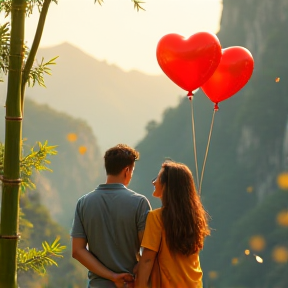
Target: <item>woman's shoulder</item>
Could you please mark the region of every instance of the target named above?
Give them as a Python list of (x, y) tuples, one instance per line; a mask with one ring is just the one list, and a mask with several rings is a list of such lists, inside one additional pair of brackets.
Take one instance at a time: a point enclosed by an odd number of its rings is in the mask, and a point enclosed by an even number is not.
[(148, 212), (154, 215), (161, 215), (162, 211), (162, 208), (159, 208), (151, 210)]
[(162, 208), (158, 208), (150, 211), (149, 212), (148, 216), (153, 218), (156, 219), (161, 222), (161, 220)]
[(162, 220), (161, 213), (162, 209), (160, 208), (158, 209), (157, 209), (149, 211), (147, 218), (146, 225), (145, 231), (146, 229), (147, 231), (147, 227), (151, 228), (152, 230), (155, 229), (157, 229), (154, 231), (159, 231), (161, 230), (163, 225), (162, 224)]

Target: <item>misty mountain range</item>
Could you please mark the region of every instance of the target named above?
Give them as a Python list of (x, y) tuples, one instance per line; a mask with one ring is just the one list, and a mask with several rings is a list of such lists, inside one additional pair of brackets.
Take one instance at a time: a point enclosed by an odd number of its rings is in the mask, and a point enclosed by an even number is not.
[[(133, 146), (145, 136), (145, 128), (148, 122), (152, 120), (159, 121), (165, 108), (177, 105), (181, 94), (186, 94), (164, 75), (158, 76), (147, 75), (136, 71), (125, 72), (115, 65), (110, 65), (103, 61), (99, 61), (66, 42), (57, 46), (39, 50), (35, 60), (40, 63), (43, 56), (46, 62), (55, 56), (59, 56), (55, 66), (51, 66), (52, 76), (45, 75), (46, 89), (37, 85), (26, 90), (26, 97), (43, 104), (47, 104), (57, 111), (64, 112), (76, 118), (82, 118), (91, 126), (102, 151), (118, 143), (126, 143)], [(6, 81), (0, 85), (0, 103), (4, 105), (6, 97)], [(3, 120), (0, 130), (3, 130)]]

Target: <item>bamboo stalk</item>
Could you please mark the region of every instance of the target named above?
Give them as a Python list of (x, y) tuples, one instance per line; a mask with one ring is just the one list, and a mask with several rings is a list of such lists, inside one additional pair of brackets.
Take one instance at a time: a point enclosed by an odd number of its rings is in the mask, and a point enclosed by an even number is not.
[(20, 180), (21, 139), (22, 127), (21, 98), (22, 67), (24, 55), (24, 37), (26, 0), (12, 0), (11, 21), (10, 51), (9, 60), (8, 85), (7, 93), (6, 106), (5, 137), (4, 172), (2, 183), (1, 223), (0, 230), (0, 261), (1, 265), (0, 274), (0, 288), (17, 288), (17, 263), (16, 258), (18, 235)]

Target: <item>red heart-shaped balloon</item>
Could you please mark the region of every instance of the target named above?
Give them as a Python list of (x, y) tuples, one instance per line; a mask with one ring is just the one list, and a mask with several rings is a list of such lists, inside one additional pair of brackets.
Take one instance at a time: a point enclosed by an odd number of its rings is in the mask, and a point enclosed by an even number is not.
[(254, 65), (254, 61), (252, 55), (249, 50), (243, 47), (236, 46), (224, 49), (220, 63), (213, 75), (209, 78), (207, 82), (202, 85), (202, 89), (212, 102), (217, 103), (226, 99), (232, 96), (240, 90), (247, 83), (251, 76), (253, 71)]
[(161, 38), (157, 46), (156, 54), (159, 65), (166, 75), (176, 84), (186, 91), (192, 91), (198, 88), (210, 78), (219, 64), (221, 59), (222, 53), (220, 42), (216, 35), (206, 32), (199, 32), (186, 39), (184, 37), (177, 34), (168, 34)]

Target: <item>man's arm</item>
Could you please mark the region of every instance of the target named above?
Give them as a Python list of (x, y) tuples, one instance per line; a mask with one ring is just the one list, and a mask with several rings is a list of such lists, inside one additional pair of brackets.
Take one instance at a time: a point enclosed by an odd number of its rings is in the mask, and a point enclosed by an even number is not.
[(144, 230), (138, 232), (138, 237), (140, 245), (141, 247), (141, 243), (144, 235)]
[(93, 255), (86, 249), (87, 241), (85, 238), (78, 238), (72, 237), (72, 257), (79, 261), (82, 265), (92, 272), (103, 278), (113, 281), (117, 288), (120, 287), (124, 287), (124, 282), (130, 282), (134, 281), (133, 276), (128, 273), (122, 273), (118, 274), (113, 272), (106, 267)]

